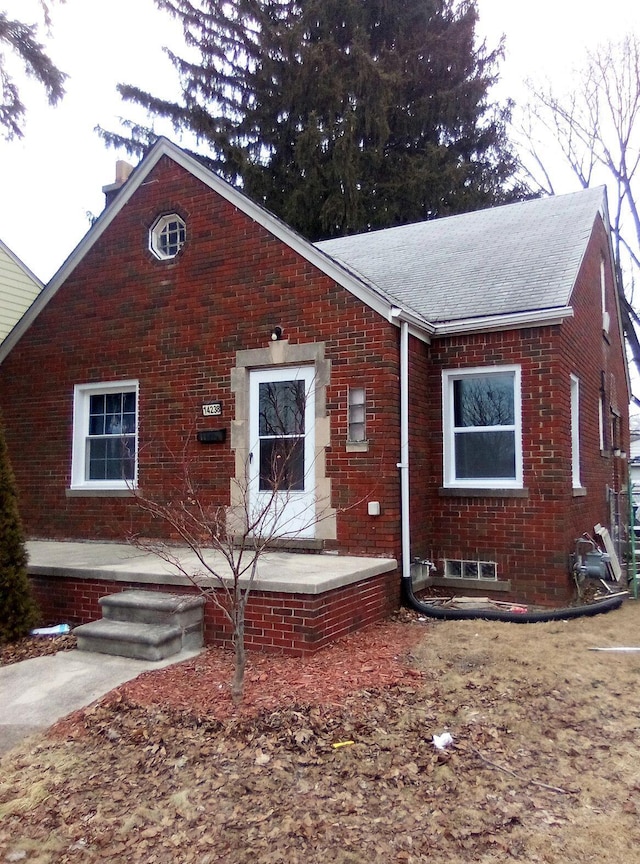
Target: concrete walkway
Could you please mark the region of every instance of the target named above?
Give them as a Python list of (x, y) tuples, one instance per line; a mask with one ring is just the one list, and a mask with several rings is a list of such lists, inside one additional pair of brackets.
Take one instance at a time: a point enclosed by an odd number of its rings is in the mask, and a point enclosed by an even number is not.
[(27, 737), (48, 727), (74, 710), (88, 705), (121, 684), (136, 677), (143, 672), (165, 667), (197, 655), (200, 650), (184, 651), (162, 661), (152, 662), (75, 650), (71, 650), (54, 655), (35, 658), (0, 668), (0, 755)]

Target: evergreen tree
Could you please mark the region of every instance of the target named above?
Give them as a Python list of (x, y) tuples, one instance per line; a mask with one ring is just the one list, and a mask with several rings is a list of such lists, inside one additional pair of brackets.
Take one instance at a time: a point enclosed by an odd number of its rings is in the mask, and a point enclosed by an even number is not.
[[(496, 78), (502, 47), (492, 51), (475, 43), (476, 0), (231, 0), (222, 4), (211, 0), (156, 0), (157, 5), (180, 20), (192, 60), (169, 53), (181, 79), (182, 99), (174, 104), (128, 84), (118, 87), (124, 99), (145, 107), (151, 115), (170, 119), (176, 130), (188, 131), (207, 149), (210, 166), (312, 240), (462, 212), (522, 197), (525, 191), (512, 181), (515, 167), (504, 132), (510, 108), (490, 103), (488, 93)], [(103, 133), (110, 142), (134, 150), (145, 141), (142, 128), (129, 124), (131, 136)]]
[(23, 530), (18, 510), (17, 493), (5, 439), (4, 429), (0, 422), (0, 644), (13, 641), (25, 635), (38, 623), (39, 613), (32, 594), (27, 572), (27, 557)]
[[(21, 21), (9, 18), (6, 12), (0, 9), (0, 48), (8, 47), (13, 55), (20, 60), (28, 76), (38, 81), (44, 88), (50, 104), (56, 104), (64, 95), (64, 82), (67, 76), (57, 68), (46, 53), (44, 47), (38, 40), (38, 24), (25, 24)], [(6, 138), (21, 137), (26, 108), (20, 97), (20, 92), (3, 53), (0, 50), (0, 126), (4, 127)], [(50, 27), (49, 9), (45, 0), (40, 0), (45, 26)]]

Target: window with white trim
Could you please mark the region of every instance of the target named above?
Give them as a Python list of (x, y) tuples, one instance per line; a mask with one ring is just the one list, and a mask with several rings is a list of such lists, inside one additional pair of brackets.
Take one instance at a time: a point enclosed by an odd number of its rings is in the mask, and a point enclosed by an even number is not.
[(176, 257), (186, 241), (186, 226), (184, 220), (176, 214), (169, 214), (159, 217), (151, 228), (149, 242), (150, 249), (158, 259), (164, 260)]
[(125, 381), (80, 385), (76, 385), (74, 392), (74, 408), (72, 470), (72, 488), (85, 489), (121, 489), (136, 485), (137, 472), (138, 381)]
[(443, 417), (444, 487), (483, 488), (522, 488), (523, 477), (522, 458), (520, 366), (503, 366), (443, 371)]
[(610, 323), (610, 317), (607, 310), (606, 287), (606, 266), (604, 257), (601, 257), (600, 262), (600, 282), (601, 296), (602, 322), (603, 332), (608, 335)]
[(600, 394), (598, 408), (598, 421), (599, 443), (599, 447), (602, 454), (605, 450), (605, 419), (604, 398), (602, 394)]
[(581, 488), (580, 469), (580, 436), (579, 432), (580, 414), (580, 395), (579, 380), (575, 375), (571, 374), (570, 378), (571, 386), (571, 447), (572, 469), (572, 484), (573, 488)]

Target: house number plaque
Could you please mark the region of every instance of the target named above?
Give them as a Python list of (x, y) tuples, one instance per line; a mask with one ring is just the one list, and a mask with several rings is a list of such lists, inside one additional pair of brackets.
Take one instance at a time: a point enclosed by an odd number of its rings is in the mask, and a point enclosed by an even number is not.
[(221, 416), (222, 412), (222, 406), (221, 402), (211, 402), (213, 403), (203, 404), (202, 407), (202, 412), (203, 416)]

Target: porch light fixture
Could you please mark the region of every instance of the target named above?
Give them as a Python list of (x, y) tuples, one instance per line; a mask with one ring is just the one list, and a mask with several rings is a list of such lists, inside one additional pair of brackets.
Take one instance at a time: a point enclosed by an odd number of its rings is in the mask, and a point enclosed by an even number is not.
[(276, 326), (272, 328), (270, 337), (271, 341), (278, 341), (282, 339), (283, 331), (282, 327)]

